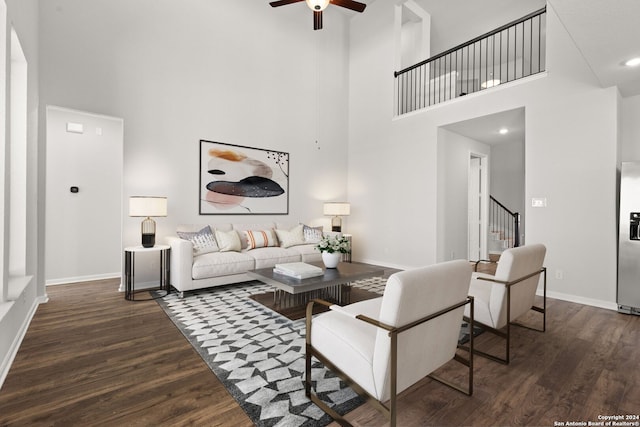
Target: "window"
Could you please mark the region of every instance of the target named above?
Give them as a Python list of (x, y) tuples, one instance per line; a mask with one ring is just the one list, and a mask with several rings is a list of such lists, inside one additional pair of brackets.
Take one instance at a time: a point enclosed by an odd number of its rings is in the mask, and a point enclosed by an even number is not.
[[(6, 52), (6, 44), (1, 40), (7, 32), (0, 29), (0, 69), (4, 70), (6, 61), (10, 59), (9, 76), (1, 75), (0, 87), (4, 88), (7, 77), (9, 81), (9, 111), (3, 111), (0, 120), (0, 130), (5, 161), (2, 167), (3, 172), (0, 184), (2, 191), (1, 217), (3, 226), (1, 232), (3, 240), (1, 269), (2, 273), (2, 290), (0, 302), (5, 302), (17, 299), (31, 280), (26, 271), (27, 209), (27, 62), (16, 32), (13, 28), (11, 29), (10, 52)], [(0, 2), (0, 26), (6, 27), (6, 3)], [(0, 95), (0, 101), (4, 106), (7, 95), (4, 91)], [(9, 141), (4, 138), (7, 123), (9, 127)]]

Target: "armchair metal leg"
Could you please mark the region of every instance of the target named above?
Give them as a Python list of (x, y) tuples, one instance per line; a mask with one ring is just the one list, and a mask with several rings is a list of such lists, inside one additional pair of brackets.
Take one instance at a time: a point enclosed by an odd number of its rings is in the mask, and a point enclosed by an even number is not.
[[(475, 323), (482, 329), (486, 331), (494, 334), (506, 340), (505, 353), (505, 357), (503, 358), (480, 350), (476, 348), (472, 349), (474, 354), (505, 365), (509, 364), (510, 358), (509, 350), (510, 344), (510, 331), (509, 324), (507, 324), (507, 332), (502, 331), (491, 327), (479, 322)], [(464, 320), (467, 320), (466, 316)]]
[[(335, 374), (351, 387), (353, 391), (370, 403), (388, 419), (395, 418), (395, 414), (392, 415), (390, 407), (387, 406), (373, 397), (341, 370), (328, 360), (322, 354), (318, 352), (309, 344), (306, 348), (306, 356), (310, 365), (312, 356), (317, 358), (324, 366)], [(314, 404), (315, 404), (335, 421), (342, 426), (352, 426), (349, 422), (320, 399), (312, 390), (312, 383), (310, 373), (305, 376), (305, 390), (309, 392), (307, 395)], [(395, 400), (392, 396), (390, 405), (395, 406)], [(395, 422), (391, 422), (389, 425), (395, 427)]]
[(329, 415), (332, 419), (340, 425), (344, 427), (354, 427), (349, 422), (336, 412), (327, 405), (314, 394), (309, 395), (310, 400), (324, 412)]
[(525, 325), (520, 323), (514, 322), (513, 324), (521, 327), (540, 332), (546, 332), (546, 321), (547, 291), (547, 286), (546, 267), (542, 267), (543, 281), (543, 307), (533, 306), (532, 305), (531, 310), (541, 313), (543, 317), (542, 322), (542, 328), (540, 329)]
[(474, 301), (473, 297), (469, 296), (470, 310), (470, 317), (465, 317), (465, 321), (467, 321), (470, 329), (469, 340), (469, 345), (468, 347), (460, 345), (457, 347), (464, 350), (469, 353), (468, 359), (464, 359), (463, 357), (457, 354), (453, 358), (469, 368), (468, 376), (468, 384), (466, 389), (443, 378), (432, 374), (427, 376), (432, 379), (463, 393), (469, 396), (473, 396), (473, 359), (475, 351), (474, 350), (474, 329), (475, 325), (474, 314)]
[(505, 353), (505, 357), (503, 358), (475, 349), (474, 353), (478, 355), (500, 363), (508, 365), (510, 362), (510, 330), (512, 325), (513, 325), (539, 332), (546, 332), (546, 307), (547, 303), (546, 298), (547, 283), (546, 276), (546, 269), (544, 266), (541, 270), (543, 277), (543, 307), (533, 306), (532, 305), (531, 310), (541, 313), (543, 316), (541, 329), (535, 328), (516, 322), (511, 322), (510, 311), (510, 303), (511, 297), (510, 295), (511, 287), (507, 287), (507, 319), (506, 332), (496, 329), (484, 324), (477, 322), (478, 325), (483, 329), (505, 339), (506, 343)]

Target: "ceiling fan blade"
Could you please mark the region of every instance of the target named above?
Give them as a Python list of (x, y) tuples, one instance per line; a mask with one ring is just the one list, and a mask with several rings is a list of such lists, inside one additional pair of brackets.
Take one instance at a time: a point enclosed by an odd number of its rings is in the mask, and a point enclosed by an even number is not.
[(306, 0), (280, 0), (276, 1), (270, 2), (270, 5), (273, 7), (277, 7), (286, 5), (301, 2)]
[(339, 6), (358, 12), (362, 12), (366, 9), (366, 4), (362, 3), (352, 0), (330, 0), (330, 3)]
[(319, 30), (323, 28), (323, 16), (322, 11), (313, 11), (314, 21), (314, 30)]

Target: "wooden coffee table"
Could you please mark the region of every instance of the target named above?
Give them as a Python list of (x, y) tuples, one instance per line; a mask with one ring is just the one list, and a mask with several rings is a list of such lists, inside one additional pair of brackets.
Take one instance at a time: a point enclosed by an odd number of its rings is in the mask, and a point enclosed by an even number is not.
[(303, 279), (298, 279), (275, 273), (272, 268), (266, 268), (249, 271), (248, 275), (255, 279), (274, 287), (274, 304), (281, 306), (290, 307), (304, 305), (313, 298), (331, 299), (341, 305), (350, 303), (351, 288), (350, 284), (354, 281), (384, 275), (384, 269), (380, 267), (362, 264), (348, 263), (340, 263), (336, 269), (326, 269), (321, 262), (309, 264), (321, 267), (324, 271), (324, 275)]

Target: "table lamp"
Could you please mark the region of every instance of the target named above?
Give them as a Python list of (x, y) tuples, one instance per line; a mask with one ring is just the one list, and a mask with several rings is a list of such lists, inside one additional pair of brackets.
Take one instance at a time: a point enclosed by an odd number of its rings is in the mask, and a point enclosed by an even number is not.
[(324, 215), (329, 215), (333, 216), (331, 224), (333, 232), (341, 232), (341, 216), (346, 216), (350, 215), (350, 204), (346, 202), (328, 202), (324, 204), (323, 212), (324, 210)]
[(150, 217), (163, 217), (167, 216), (167, 197), (137, 196), (131, 196), (129, 199), (129, 217), (145, 217), (141, 224), (141, 241), (143, 247), (148, 248), (155, 246), (155, 240), (156, 222)]

